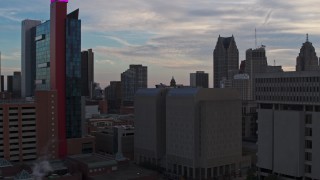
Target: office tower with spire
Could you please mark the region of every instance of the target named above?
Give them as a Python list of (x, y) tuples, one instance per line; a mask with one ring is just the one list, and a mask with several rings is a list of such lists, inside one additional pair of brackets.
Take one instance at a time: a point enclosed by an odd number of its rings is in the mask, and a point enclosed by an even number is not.
[(320, 70), (318, 58), (316, 54), (315, 49), (311, 42), (309, 40), (308, 35), (307, 33), (306, 41), (302, 46), (300, 50), (300, 52), (296, 60), (296, 71), (316, 71)]
[(36, 43), (35, 39), (36, 35), (36, 26), (42, 23), (40, 22), (42, 21), (35, 20), (31, 20), (27, 19), (22, 21), (21, 36), (21, 96), (24, 97), (34, 96), (35, 83), (36, 67)]
[(213, 70), (214, 78), (213, 77), (214, 83), (214, 88), (221, 88), (220, 84), (222, 80), (226, 80), (231, 79), (234, 75), (238, 73), (239, 65), (239, 52), (233, 35), (230, 37), (220, 37), (220, 35), (219, 34), (218, 40), (216, 44), (216, 46), (213, 52), (213, 66), (214, 66)]

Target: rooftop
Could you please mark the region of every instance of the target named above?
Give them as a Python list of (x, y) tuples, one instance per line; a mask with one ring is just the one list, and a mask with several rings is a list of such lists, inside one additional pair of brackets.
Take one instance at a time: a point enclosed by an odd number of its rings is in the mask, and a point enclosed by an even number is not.
[(81, 155), (77, 155), (69, 156), (69, 158), (75, 160), (79, 162), (87, 165), (89, 169), (93, 168), (97, 168), (105, 166), (117, 166), (117, 161), (112, 158), (107, 156), (103, 156), (98, 154), (79, 154)]

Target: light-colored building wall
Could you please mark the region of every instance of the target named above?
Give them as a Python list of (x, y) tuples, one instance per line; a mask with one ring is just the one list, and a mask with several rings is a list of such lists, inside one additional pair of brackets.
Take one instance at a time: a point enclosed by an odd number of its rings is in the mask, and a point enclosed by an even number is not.
[[(212, 89), (190, 88), (188, 89), (174, 89), (170, 90), (167, 97), (166, 136), (167, 170), (175, 174), (197, 179), (201, 178), (205, 179), (233, 173), (237, 170), (242, 159), (241, 122), (241, 103), (240, 96), (236, 90), (230, 89)], [(231, 108), (233, 113), (229, 112)]]
[(304, 128), (300, 128), (304, 126), (304, 113), (300, 111), (274, 111), (274, 130), (273, 128), (274, 136), (274, 163), (273, 161), (274, 167), (274, 172), (278, 173), (297, 177), (301, 177), (304, 172), (304, 167), (302, 162), (304, 161)]
[(135, 153), (134, 158), (137, 163), (150, 163), (156, 165), (160, 165), (161, 161), (165, 157), (166, 143), (166, 136), (165, 132), (166, 124), (165, 117), (166, 113), (165, 109), (166, 105), (166, 99), (167, 89), (141, 89), (136, 93), (135, 100), (135, 134), (134, 145)]
[(273, 150), (273, 131), (272, 133), (273, 127), (273, 118), (272, 120), (273, 114), (273, 110), (265, 109), (258, 109), (258, 143), (257, 141), (258, 146), (258, 150), (257, 154), (258, 158), (257, 162), (257, 166), (262, 168), (269, 169), (273, 169), (273, 154), (272, 156)]

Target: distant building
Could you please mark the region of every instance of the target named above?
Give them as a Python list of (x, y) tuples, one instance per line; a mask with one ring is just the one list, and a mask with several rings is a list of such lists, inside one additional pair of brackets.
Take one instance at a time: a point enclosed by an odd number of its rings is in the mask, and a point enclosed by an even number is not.
[(198, 71), (195, 73), (190, 73), (190, 86), (193, 87), (197, 87), (208, 88), (209, 86), (209, 77), (208, 73), (206, 73), (203, 71)]
[(0, 88), (1, 92), (4, 92), (4, 75), (1, 75), (1, 90)]
[(108, 111), (111, 113), (119, 113), (120, 111), (122, 96), (122, 94), (121, 81), (111, 81), (109, 87), (108, 85), (105, 89), (105, 99), (107, 100), (108, 106)]
[(15, 72), (13, 73), (12, 86), (12, 94), (14, 98), (20, 98), (21, 96), (21, 72)]
[(13, 93), (13, 75), (8, 75), (7, 78), (7, 92)]
[(305, 44), (304, 42), (300, 50), (299, 56), (297, 58), (296, 63), (296, 71), (318, 71), (320, 70), (319, 65), (319, 60), (316, 54), (315, 49), (312, 44), (313, 43), (309, 42), (308, 35), (308, 33)]
[(34, 96), (35, 83), (36, 67), (36, 43), (35, 39), (36, 35), (36, 29), (35, 27), (40, 24), (41, 24), (41, 21), (35, 20), (31, 20), (27, 19), (22, 21), (21, 34), (21, 88), (21, 96), (24, 97)]
[(232, 78), (234, 74), (238, 73), (239, 63), (239, 53), (234, 37), (220, 37), (220, 34), (213, 53), (213, 67), (214, 65), (213, 72), (214, 77), (213, 80), (214, 88), (221, 88), (220, 85), (220, 81), (224, 79), (228, 79), (227, 80)]
[(94, 54), (91, 48), (86, 51), (82, 51), (81, 54), (81, 70), (82, 88), (82, 96), (92, 97), (90, 98), (92, 98), (94, 78)]
[(247, 141), (255, 142), (257, 139), (257, 115), (256, 108), (257, 104), (255, 103), (252, 91), (253, 90), (251, 80), (249, 75), (245, 73), (241, 74), (236, 74), (230, 82), (230, 84), (227, 84), (225, 88), (232, 88), (236, 89), (240, 93), (242, 102), (242, 134), (243, 140)]
[(259, 169), (259, 176), (263, 178), (271, 174), (275, 174), (281, 178), (290, 179), (320, 179), (320, 145), (319, 141), (320, 137), (320, 125), (318, 120), (320, 117), (320, 98), (319, 94), (320, 86), (320, 71), (299, 71), (295, 72), (267, 73), (257, 75), (255, 81), (255, 98), (258, 104), (258, 154), (257, 152), (258, 159), (257, 166)]
[(130, 65), (129, 69), (122, 73), (121, 76), (122, 99), (122, 105), (125, 106), (133, 106), (134, 98), (134, 96), (138, 89), (143, 89), (148, 87), (148, 79), (147, 68), (146, 66), (138, 65)]
[(116, 158), (126, 158), (133, 159), (134, 147), (134, 138), (135, 130), (133, 126), (126, 126), (122, 125), (124, 126), (116, 126), (109, 128), (107, 128), (103, 130), (96, 133), (95, 132), (96, 142), (96, 148), (97, 152), (110, 154), (115, 155), (116, 155)]

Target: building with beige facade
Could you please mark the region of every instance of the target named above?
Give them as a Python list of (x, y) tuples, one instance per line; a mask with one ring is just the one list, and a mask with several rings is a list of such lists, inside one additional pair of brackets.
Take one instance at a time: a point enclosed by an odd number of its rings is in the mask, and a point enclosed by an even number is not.
[[(250, 166), (250, 160), (243, 158), (242, 153), (241, 124), (241, 101), (239, 93), (233, 89), (216, 89), (194, 88), (174, 88), (172, 89), (147, 89), (138, 91), (135, 101), (136, 114), (136, 120), (135, 125), (136, 129), (135, 142), (135, 161), (142, 164), (146, 161), (152, 163), (163, 162), (155, 165), (164, 167), (168, 175), (175, 178), (182, 177), (189, 179), (211, 179), (224, 176), (232, 178), (236, 176), (242, 169)], [(229, 112), (232, 108), (232, 113)]]
[(307, 180), (316, 179), (320, 179), (320, 125), (319, 121), (320, 117), (320, 71), (298, 71), (294, 72), (268, 73), (257, 75), (255, 81), (255, 95), (258, 106), (258, 151), (257, 155), (258, 159), (257, 165), (259, 169), (259, 174), (262, 179), (271, 174), (275, 174), (283, 179), (303, 179)]

